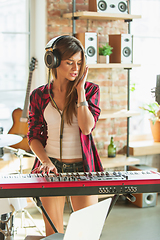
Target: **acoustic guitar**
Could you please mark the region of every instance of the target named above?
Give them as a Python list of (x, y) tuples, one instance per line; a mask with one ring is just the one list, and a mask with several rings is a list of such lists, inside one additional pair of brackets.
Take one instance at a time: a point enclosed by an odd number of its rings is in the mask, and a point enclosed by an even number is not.
[(16, 134), (22, 136), (23, 138), (21, 142), (11, 146), (12, 147), (18, 149), (22, 149), (26, 151), (27, 152), (31, 152), (31, 150), (29, 146), (27, 138), (28, 126), (28, 111), (29, 99), (31, 84), (33, 72), (35, 70), (35, 66), (37, 62), (36, 58), (32, 57), (29, 68), (29, 76), (28, 80), (26, 93), (24, 105), (23, 110), (20, 108), (15, 109), (12, 114), (13, 124), (13, 125), (9, 131), (8, 133), (11, 134)]

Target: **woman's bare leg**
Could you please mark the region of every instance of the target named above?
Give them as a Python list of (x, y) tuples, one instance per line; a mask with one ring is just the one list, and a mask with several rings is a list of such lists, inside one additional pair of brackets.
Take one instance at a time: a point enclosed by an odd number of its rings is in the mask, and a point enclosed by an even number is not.
[[(59, 233), (63, 233), (64, 232), (63, 227), (63, 214), (65, 201), (65, 197), (63, 196), (61, 197), (43, 197), (41, 198), (42, 204), (44, 208), (49, 216), (54, 225)], [(53, 229), (50, 224), (46, 218), (44, 214), (43, 215), (43, 216), (45, 224), (46, 232), (46, 236), (48, 236), (55, 233)]]
[(92, 195), (90, 196), (73, 196), (69, 197), (71, 198), (71, 204), (74, 212), (75, 211), (76, 211), (89, 206), (94, 204), (98, 203), (98, 196), (96, 195)]

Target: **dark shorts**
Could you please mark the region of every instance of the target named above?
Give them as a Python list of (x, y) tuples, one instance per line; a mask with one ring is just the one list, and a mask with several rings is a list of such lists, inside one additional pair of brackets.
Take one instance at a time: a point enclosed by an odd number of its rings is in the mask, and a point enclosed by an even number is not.
[(49, 157), (50, 159), (57, 169), (58, 173), (60, 173), (65, 172), (63, 173), (70, 172), (84, 172), (83, 166), (83, 162), (71, 163), (65, 163), (61, 162), (58, 160), (54, 158), (50, 157)]

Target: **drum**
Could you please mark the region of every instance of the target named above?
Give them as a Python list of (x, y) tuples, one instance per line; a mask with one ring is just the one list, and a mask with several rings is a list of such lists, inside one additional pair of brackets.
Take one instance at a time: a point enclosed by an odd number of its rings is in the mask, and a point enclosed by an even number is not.
[(0, 240), (10, 240), (14, 239), (14, 227), (13, 223), (14, 215), (13, 217), (12, 213), (5, 213), (7, 214), (2, 214), (0, 217), (0, 231), (1, 229), (0, 236)]
[(14, 239), (14, 214), (13, 216), (14, 211), (17, 211), (22, 209), (27, 206), (27, 202), (26, 198), (3, 198), (5, 199), (0, 199), (0, 236), (0, 240), (10, 240)]

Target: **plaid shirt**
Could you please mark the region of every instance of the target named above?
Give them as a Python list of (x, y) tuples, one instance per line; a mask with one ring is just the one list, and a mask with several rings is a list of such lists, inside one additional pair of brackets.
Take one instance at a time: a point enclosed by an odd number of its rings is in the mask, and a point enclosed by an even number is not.
[[(29, 117), (28, 126), (29, 124), (28, 139), (30, 143), (32, 139), (38, 139), (42, 144), (45, 147), (47, 139), (47, 124), (44, 118), (43, 114), (45, 109), (47, 105), (51, 100), (49, 96), (48, 89), (48, 84), (46, 84), (34, 90), (33, 91), (30, 96), (29, 115)], [(80, 138), (82, 149), (82, 154), (84, 170), (85, 171), (91, 172), (96, 171), (103, 171), (103, 169), (101, 161), (94, 143), (93, 139), (92, 134), (86, 135), (82, 134), (81, 130), (79, 128), (80, 132)], [(100, 114), (99, 102), (100, 98), (100, 91), (98, 85), (94, 84), (90, 82), (86, 82), (85, 87), (86, 100), (87, 100), (89, 107), (90, 110), (93, 115), (95, 122), (95, 126), (97, 121)], [(40, 163), (40, 162), (36, 157), (33, 169), (34, 168), (38, 167)], [(53, 98), (53, 94), (50, 89), (50, 92)], [(96, 127), (94, 126), (93, 130)], [(50, 88), (51, 89), (51, 85)]]

